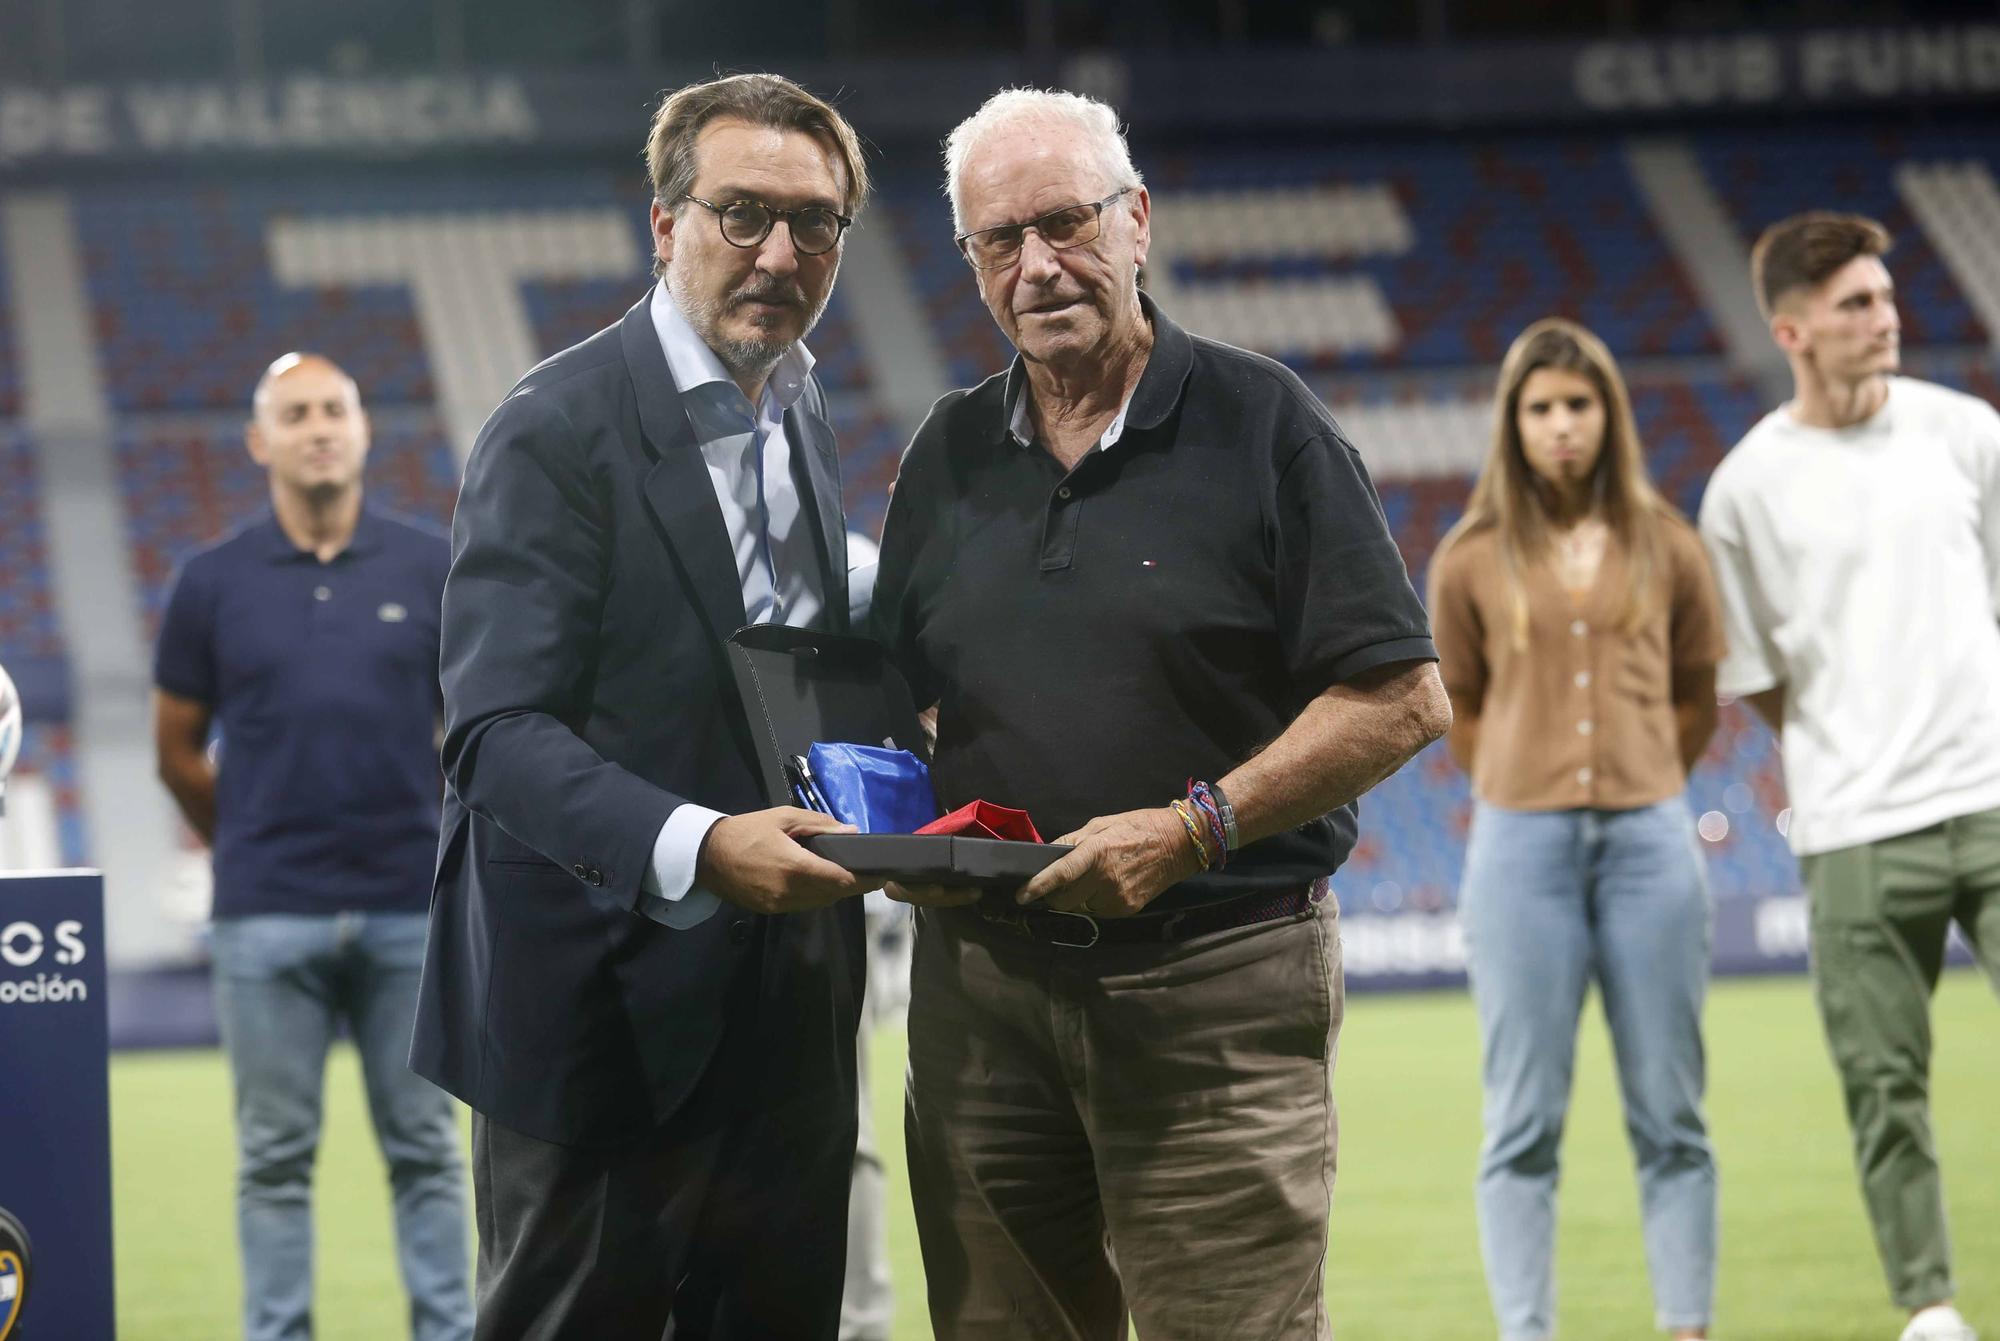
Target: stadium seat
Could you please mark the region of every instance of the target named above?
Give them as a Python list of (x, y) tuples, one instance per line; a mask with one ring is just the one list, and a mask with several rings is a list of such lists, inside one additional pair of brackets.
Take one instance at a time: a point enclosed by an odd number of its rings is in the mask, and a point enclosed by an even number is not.
[(1863, 213), (1882, 221), (1896, 238), (1890, 261), (1897, 285), (1905, 345), (1987, 345), (1992, 338), (1897, 187), (1899, 173), (1908, 164), (1992, 162), (1997, 155), (1993, 142), (1950, 131), (1861, 133), (1832, 138), (1809, 129), (1760, 128), (1755, 131), (1715, 131), (1697, 138), (1697, 151), (1708, 178), (1734, 216), (1746, 243), (1771, 222), (1809, 208), (1832, 208)]
[[(246, 456), (240, 423), (215, 419), (195, 428), (141, 430), (122, 435), (117, 445), (120, 481), (148, 640), (155, 636), (176, 567), (189, 552), (264, 514), (269, 508), (268, 477)], [(367, 473), (369, 500), (404, 514), (447, 525), (456, 499), (458, 473), (434, 418), (426, 415), (376, 416)]]

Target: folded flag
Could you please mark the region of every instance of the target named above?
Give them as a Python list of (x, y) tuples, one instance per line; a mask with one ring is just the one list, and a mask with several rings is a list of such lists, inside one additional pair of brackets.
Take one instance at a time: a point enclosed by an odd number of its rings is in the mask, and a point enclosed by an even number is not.
[(939, 834), (1040, 843), (1044, 842), (1026, 811), (1001, 806), (982, 800), (976, 800), (915, 830), (916, 834)]
[(927, 764), (908, 751), (854, 744), (813, 742), (808, 751), (806, 778), (824, 804), (817, 807), (866, 834), (910, 834), (939, 814)]

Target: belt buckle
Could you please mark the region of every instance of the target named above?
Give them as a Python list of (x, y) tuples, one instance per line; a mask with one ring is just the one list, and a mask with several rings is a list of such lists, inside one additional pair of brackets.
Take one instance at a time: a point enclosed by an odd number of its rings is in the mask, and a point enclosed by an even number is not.
[(1083, 923), (1089, 930), (1089, 940), (1062, 940), (1051, 934), (1050, 944), (1069, 948), (1090, 948), (1097, 944), (1101, 936), (1101, 931), (1096, 919), (1088, 914), (1050, 908), (1045, 908), (1040, 911), (1059, 917), (1074, 919)]
[(990, 899), (983, 898), (973, 906), (981, 919), (989, 924), (1006, 928), (1025, 935), (1027, 931), (1025, 915), (1019, 908)]

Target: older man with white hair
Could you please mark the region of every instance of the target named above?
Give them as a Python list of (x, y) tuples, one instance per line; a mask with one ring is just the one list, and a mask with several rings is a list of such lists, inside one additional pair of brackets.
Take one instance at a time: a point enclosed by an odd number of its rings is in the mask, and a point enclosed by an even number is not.
[(906, 455), (884, 533), (873, 625), (923, 703), (937, 705), (934, 781), (948, 808), (978, 797), (1020, 807), (1074, 848), (1015, 895), (891, 888), (921, 910), (910, 1004), (908, 1150), (934, 1326), (938, 1337), (1124, 1338), (1129, 1314), (1147, 1338), (1328, 1337), (1323, 1278), (1336, 1129), (1330, 1084), (1343, 1001), (1336, 911), (1328, 880), (1356, 842), (1355, 799), (1444, 732), (1450, 719), (1427, 623), (1358, 455), (1300, 379), (1272, 360), (1185, 333), (1138, 287), (1150, 240), (1150, 199), (1109, 106), (1070, 93), (1006, 90), (952, 132), (945, 154), (959, 245), (1017, 358), (1006, 372), (939, 402)]

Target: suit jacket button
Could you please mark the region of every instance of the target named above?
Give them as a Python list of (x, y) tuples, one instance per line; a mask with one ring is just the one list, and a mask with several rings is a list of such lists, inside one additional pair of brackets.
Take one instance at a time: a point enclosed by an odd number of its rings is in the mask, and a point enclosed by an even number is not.
[(588, 869), (587, 880), (594, 886), (602, 886), (604, 882), (604, 878), (600, 869), (593, 866)]
[(585, 866), (581, 863), (574, 863), (571, 869), (573, 876), (578, 879), (582, 880), (587, 878), (587, 871)]
[(745, 920), (737, 920), (732, 923), (729, 930), (729, 936), (731, 943), (739, 946), (748, 943), (751, 928), (749, 922)]

